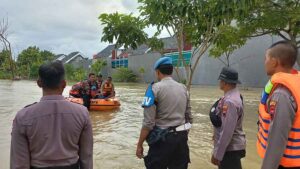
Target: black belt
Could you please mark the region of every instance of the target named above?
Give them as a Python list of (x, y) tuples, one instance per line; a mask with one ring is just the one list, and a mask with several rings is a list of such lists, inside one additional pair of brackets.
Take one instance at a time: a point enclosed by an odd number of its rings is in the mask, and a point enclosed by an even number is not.
[(29, 169), (79, 169), (79, 162), (76, 163), (68, 166), (62, 166), (48, 167), (37, 167), (31, 166), (31, 168)]

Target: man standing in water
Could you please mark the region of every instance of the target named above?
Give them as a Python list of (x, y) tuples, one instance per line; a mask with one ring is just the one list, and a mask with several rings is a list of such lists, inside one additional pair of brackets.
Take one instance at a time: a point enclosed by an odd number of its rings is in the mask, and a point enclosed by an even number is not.
[(93, 143), (92, 128), (89, 116), (89, 113), (86, 108), (80, 105), (66, 101), (62, 94), (66, 85), (64, 68), (62, 62), (54, 62), (42, 65), (39, 69), (39, 78), (37, 82), (38, 86), (42, 88), (43, 92), (43, 96), (39, 102), (27, 106), (18, 112), (13, 122), (11, 145), (11, 150), (10, 169), (43, 169), (47, 168), (56, 169), (93, 169), (93, 160), (92, 156), (93, 152)]
[[(191, 110), (189, 96), (185, 86), (173, 80), (171, 76), (173, 71), (172, 60), (168, 57), (162, 57), (155, 63), (154, 68), (156, 72), (156, 76), (159, 82), (150, 85), (146, 93), (143, 104), (144, 110), (144, 118), (139, 140), (137, 145), (136, 156), (139, 158), (144, 158), (145, 165), (147, 169), (165, 169), (170, 168), (183, 169), (187, 169), (190, 161), (189, 155), (188, 138), (188, 131), (191, 127)], [(149, 151), (146, 157), (143, 156), (143, 144), (146, 139), (149, 146)]]
[(245, 135), (242, 126), (244, 113), (243, 108), (243, 101), (239, 91), (236, 86), (240, 82), (238, 79), (238, 72), (230, 68), (224, 67), (219, 77), (220, 83), (220, 89), (224, 91), (224, 95), (216, 106), (215, 111), (216, 115), (220, 120), (220, 124), (216, 124), (212, 121), (214, 128), (214, 147), (213, 154), (211, 158), (211, 162), (219, 167), (219, 169), (241, 169), (241, 158), (245, 157), (245, 152), (246, 144)]
[(267, 169), (300, 168), (300, 107), (299, 109), (300, 101), (300, 74), (297, 70), (293, 69), (297, 56), (297, 48), (289, 42), (285, 41), (279, 41), (271, 46), (266, 52), (265, 61), (265, 67), (267, 75), (271, 77), (271, 78), (265, 88), (259, 108), (259, 128), (257, 146), (258, 154), (263, 160), (262, 169)]

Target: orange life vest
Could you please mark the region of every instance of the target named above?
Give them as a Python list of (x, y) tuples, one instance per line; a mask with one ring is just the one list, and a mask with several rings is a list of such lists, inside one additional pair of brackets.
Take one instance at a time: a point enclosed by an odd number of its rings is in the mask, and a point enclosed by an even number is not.
[(114, 92), (113, 91), (113, 85), (111, 83), (109, 84), (106, 82), (103, 87), (103, 94), (106, 94)]
[[(289, 136), (286, 148), (283, 157), (281, 158), (280, 165), (287, 167), (300, 167), (300, 72), (296, 72), (295, 74), (283, 73), (277, 73), (272, 76), (271, 82), (274, 86), (270, 95), (271, 95), (274, 90), (278, 85), (282, 85), (289, 89), (293, 96), (296, 102), (298, 108), (295, 116), (292, 128), (289, 133)], [(260, 157), (264, 158), (267, 146), (269, 129), (271, 120), (271, 115), (267, 111), (266, 104), (259, 104), (259, 130), (257, 136), (258, 137), (257, 144), (257, 150)]]

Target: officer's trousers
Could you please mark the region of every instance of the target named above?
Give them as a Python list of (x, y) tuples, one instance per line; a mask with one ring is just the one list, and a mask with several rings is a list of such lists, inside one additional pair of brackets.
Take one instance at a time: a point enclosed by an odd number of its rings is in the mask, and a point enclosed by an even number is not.
[(148, 154), (144, 159), (145, 165), (147, 169), (187, 169), (188, 167), (188, 163), (190, 162), (188, 142), (188, 132), (186, 131), (179, 131), (181, 132), (176, 132), (168, 133), (165, 138), (165, 140), (160, 140), (152, 145), (149, 146), (149, 150)]
[(220, 163), (219, 169), (242, 169), (241, 160), (241, 158), (245, 157), (245, 150), (240, 150), (236, 151), (230, 151), (226, 152), (224, 156), (222, 161)]

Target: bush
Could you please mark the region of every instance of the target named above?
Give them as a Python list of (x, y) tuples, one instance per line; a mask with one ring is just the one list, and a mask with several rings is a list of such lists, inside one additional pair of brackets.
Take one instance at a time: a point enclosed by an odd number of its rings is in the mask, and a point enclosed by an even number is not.
[(70, 64), (65, 64), (64, 67), (65, 67), (66, 79), (70, 81), (80, 81), (84, 80), (87, 74), (86, 70), (83, 69), (85, 68), (74, 68), (74, 66)]
[(11, 73), (10, 72), (0, 71), (0, 79), (11, 79)]
[(114, 81), (121, 82), (136, 82), (137, 80), (137, 75), (135, 75), (133, 71), (127, 68), (117, 68), (116, 70), (118, 71), (112, 75), (114, 80)]

